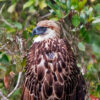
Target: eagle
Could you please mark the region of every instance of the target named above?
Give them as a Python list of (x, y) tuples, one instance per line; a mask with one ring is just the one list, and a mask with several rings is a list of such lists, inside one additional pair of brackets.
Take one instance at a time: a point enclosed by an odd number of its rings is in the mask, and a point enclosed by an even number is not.
[(24, 81), (22, 93), (21, 100), (85, 100), (86, 92), (86, 83), (81, 73), (79, 68), (77, 67), (76, 58), (73, 53), (70, 45), (66, 39), (62, 39), (61, 36), (61, 27), (55, 21), (51, 20), (43, 20), (39, 22), (38, 21), (36, 28), (33, 29), (32, 34), (33, 35), (37, 35), (37, 37), (35, 38), (33, 43), (28, 52), (27, 57), (26, 65), (25, 70), (25, 79)]

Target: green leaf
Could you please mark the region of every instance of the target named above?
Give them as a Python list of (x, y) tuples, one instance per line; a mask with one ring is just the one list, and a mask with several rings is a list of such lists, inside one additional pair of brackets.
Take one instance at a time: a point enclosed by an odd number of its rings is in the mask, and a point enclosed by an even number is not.
[(0, 83), (0, 88), (2, 88), (3, 87), (3, 83)]
[(57, 17), (60, 18), (63, 16), (64, 15), (62, 15), (60, 10), (56, 10)]
[(83, 12), (81, 12), (80, 15), (80, 22), (84, 24), (86, 24), (87, 20), (86, 19), (86, 14)]
[(11, 34), (7, 34), (6, 37), (7, 40), (13, 41), (13, 38)]
[(97, 12), (98, 15), (100, 15), (100, 3), (96, 3), (98, 4), (94, 7)]
[(80, 1), (78, 7), (79, 5), (79, 9), (83, 9), (87, 1), (88, 0), (84, 0)]
[(71, 0), (67, 0), (67, 6), (69, 10), (71, 7)]
[(100, 17), (95, 17), (93, 22), (92, 20), (92, 22), (93, 24), (100, 23)]
[(20, 56), (16, 56), (16, 71), (19, 72), (21, 71), (23, 66), (22, 65), (22, 59), (21, 61)]
[(25, 67), (26, 65), (26, 59), (25, 57), (21, 63), (22, 67)]
[(67, 8), (65, 1), (55, 0), (56, 4), (57, 5), (64, 10), (68, 9)]
[[(20, 99), (21, 89), (22, 88), (18, 88), (11, 96), (10, 98), (12, 98), (9, 100), (20, 100), (19, 97)], [(17, 99), (15, 98), (18, 97)]]
[(79, 50), (81, 51), (85, 51), (85, 47), (83, 43), (81, 42), (79, 42), (78, 45)]
[(25, 9), (31, 6), (34, 2), (34, 0), (30, 0), (23, 5), (23, 9)]
[(47, 0), (46, 1), (47, 5), (53, 10), (58, 10), (59, 6), (57, 5), (52, 4), (51, 1)]
[(89, 42), (89, 35), (85, 28), (83, 26), (80, 30), (80, 35), (84, 40), (85, 42)]
[(48, 0), (46, 0), (46, 4), (51, 8), (53, 8), (53, 7), (52, 3)]
[(77, 9), (78, 5), (78, 2), (80, 1), (76, 0), (71, 0), (71, 8), (73, 9)]
[(77, 27), (80, 23), (80, 19), (78, 15), (76, 13), (73, 17), (72, 15), (72, 23), (74, 27)]
[(88, 13), (89, 11), (89, 15), (88, 22), (89, 22), (93, 21), (94, 17), (93, 16), (93, 9), (94, 8), (90, 7)]
[(97, 86), (97, 91), (100, 92), (100, 85)]
[(6, 68), (5, 67), (0, 65), (0, 70), (5, 71), (6, 71)]
[(14, 26), (20, 30), (21, 28), (22, 30), (22, 24), (18, 22), (13, 23), (16, 25)]
[(15, 3), (9, 7), (7, 11), (10, 13), (13, 13), (15, 11), (16, 3)]
[(92, 24), (95, 30), (97, 30), (99, 33), (100, 29), (100, 19), (97, 19), (93, 21)]
[(95, 43), (93, 43), (92, 48), (93, 52), (99, 54), (100, 54), (100, 47)]
[(44, 0), (40, 1), (42, 2), (39, 2), (39, 5), (40, 9), (44, 9), (47, 5)]
[(81, 64), (79, 63), (76, 65), (81, 68)]
[(19, 87), (13, 94), (13, 96), (19, 95), (21, 91)]
[(1, 60), (0, 58), (0, 62), (4, 64), (8, 64), (9, 63), (9, 59), (7, 55), (5, 54), (3, 54)]
[(90, 62), (87, 67), (88, 70), (90, 70), (93, 66), (92, 62), (91, 64)]
[(24, 31), (23, 34), (23, 38), (27, 39), (28, 37), (27, 31)]

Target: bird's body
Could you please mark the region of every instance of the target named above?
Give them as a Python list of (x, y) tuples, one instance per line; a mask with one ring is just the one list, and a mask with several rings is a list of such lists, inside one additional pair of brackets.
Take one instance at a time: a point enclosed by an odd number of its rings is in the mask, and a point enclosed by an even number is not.
[[(23, 92), (21, 100), (85, 100), (86, 89), (85, 88), (85, 82), (81, 74), (79, 69), (76, 64), (76, 60), (70, 46), (68, 42), (64, 40), (59, 38), (59, 37), (53, 34), (55, 34), (54, 32), (56, 31), (51, 31), (51, 33), (50, 32), (50, 30), (48, 30), (49, 34), (43, 36), (37, 37), (29, 50), (27, 57), (27, 63), (26, 67), (25, 80), (23, 88)], [(50, 34), (52, 35), (50, 37)]]

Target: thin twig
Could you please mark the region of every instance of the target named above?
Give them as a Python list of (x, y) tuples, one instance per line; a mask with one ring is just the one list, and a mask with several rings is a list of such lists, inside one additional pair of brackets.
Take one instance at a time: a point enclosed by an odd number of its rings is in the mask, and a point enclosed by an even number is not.
[(23, 53), (23, 41), (21, 37), (20, 39), (17, 35), (16, 38), (19, 45), (19, 49), (21, 53), (22, 55)]
[(0, 21), (4, 22), (4, 23), (12, 28), (16, 28), (16, 25), (15, 27), (12, 23), (11, 25), (1, 14), (0, 18), (1, 16)]
[(0, 50), (4, 49), (9, 42), (7, 42), (7, 43), (1, 46), (0, 49)]
[(45, 15), (40, 17), (41, 20), (50, 16), (51, 14), (52, 13), (48, 13)]
[(8, 100), (10, 99), (6, 99), (8, 98), (4, 96), (1, 90), (0, 89), (0, 94), (1, 100)]
[(19, 85), (21, 79), (22, 73), (23, 72), (19, 72), (17, 83), (14, 89), (9, 93), (7, 97), (10, 97), (17, 89)]
[(1, 15), (5, 6), (5, 5), (4, 3), (0, 9), (0, 15)]
[(8, 42), (3, 45), (2, 44), (0, 41), (0, 50), (4, 50), (5, 53), (10, 55), (14, 55), (16, 52), (9, 51), (11, 50), (7, 48), (7, 45), (10, 43)]

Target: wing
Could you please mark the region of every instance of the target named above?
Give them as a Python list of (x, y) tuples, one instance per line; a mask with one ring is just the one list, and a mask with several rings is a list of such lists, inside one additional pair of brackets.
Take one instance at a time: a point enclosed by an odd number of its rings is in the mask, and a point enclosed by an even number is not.
[[(76, 74), (75, 78), (76, 76), (77, 80), (76, 84), (77, 82), (77, 84), (75, 88), (75, 92), (74, 90), (71, 94), (70, 93), (68, 97), (69, 99), (68, 100), (85, 100), (85, 97), (87, 92), (87, 88), (86, 83), (78, 67), (77, 66), (76, 62), (75, 57), (68, 42), (65, 38), (64, 41), (66, 45), (69, 49), (68, 52), (69, 50), (70, 54), (70, 56), (72, 56), (72, 58), (71, 57), (68, 59), (73, 59), (75, 60), (70, 60), (70, 61), (74, 63), (70, 65), (74, 68), (76, 68), (74, 69), (73, 70), (71, 73), (75, 73)], [(77, 72), (77, 74), (75, 72), (76, 69)], [(74, 85), (73, 83), (72, 85)], [(70, 52), (70, 51), (71, 51), (72, 52)], [(73, 61), (74, 61), (75, 62), (73, 62)], [(72, 76), (71, 75), (71, 77), (72, 77)], [(70, 84), (71, 86), (71, 83)], [(71, 95), (72, 94), (74, 95)], [(72, 98), (73, 98), (74, 99), (72, 99)]]
[[(79, 98), (77, 93), (79, 93), (81, 95), (83, 92), (83, 85), (84, 81), (77, 66), (76, 65), (76, 61), (72, 51), (69, 44), (63, 40), (61, 39), (48, 39), (50, 40), (36, 43), (35, 42), (29, 50), (27, 58), (26, 72), (25, 77), (24, 87), (23, 91), (22, 100), (85, 100), (81, 96), (80, 99)], [(83, 94), (82, 96), (84, 96)]]

